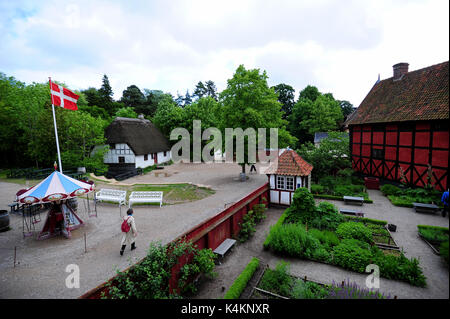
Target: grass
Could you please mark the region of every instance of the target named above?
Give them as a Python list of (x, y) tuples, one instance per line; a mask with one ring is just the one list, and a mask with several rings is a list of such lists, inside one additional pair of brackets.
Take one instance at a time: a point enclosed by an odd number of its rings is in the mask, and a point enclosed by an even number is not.
[(202, 199), (215, 193), (215, 191), (211, 189), (204, 187), (199, 187), (195, 185), (186, 183), (184, 184), (141, 184), (135, 185), (131, 187), (130, 191), (162, 191), (163, 195), (164, 201), (168, 203), (173, 203), (188, 202)]

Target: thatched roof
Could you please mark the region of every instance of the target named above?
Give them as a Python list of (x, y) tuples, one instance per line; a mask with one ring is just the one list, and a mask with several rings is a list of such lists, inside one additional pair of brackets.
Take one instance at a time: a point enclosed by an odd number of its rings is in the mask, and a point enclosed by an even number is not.
[(106, 143), (110, 144), (125, 143), (131, 148), (136, 155), (141, 155), (166, 151), (170, 151), (170, 146), (168, 141), (155, 125), (146, 119), (135, 119), (131, 118), (117, 117), (105, 130)]

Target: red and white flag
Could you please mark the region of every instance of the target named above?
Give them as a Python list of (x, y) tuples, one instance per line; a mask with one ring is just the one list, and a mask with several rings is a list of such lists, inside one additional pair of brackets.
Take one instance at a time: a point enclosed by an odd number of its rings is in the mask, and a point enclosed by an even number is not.
[(67, 89), (55, 83), (53, 83), (50, 79), (50, 88), (52, 100), (52, 104), (68, 109), (73, 110), (77, 110), (77, 101), (79, 97), (80, 96)]

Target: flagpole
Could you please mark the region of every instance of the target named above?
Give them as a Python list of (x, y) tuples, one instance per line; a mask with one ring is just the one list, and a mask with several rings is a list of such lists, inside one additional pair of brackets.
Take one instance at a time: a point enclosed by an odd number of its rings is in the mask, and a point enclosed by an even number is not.
[[(62, 168), (60, 153), (59, 143), (58, 136), (56, 120), (55, 112), (54, 107), (53, 99), (53, 95), (51, 94), (52, 107), (52, 111), (53, 115), (54, 125), (56, 141), (58, 158), (59, 165), (59, 169), (61, 173), (63, 173)], [(49, 77), (50, 88), (50, 92), (52, 90), (52, 86), (51, 77)]]

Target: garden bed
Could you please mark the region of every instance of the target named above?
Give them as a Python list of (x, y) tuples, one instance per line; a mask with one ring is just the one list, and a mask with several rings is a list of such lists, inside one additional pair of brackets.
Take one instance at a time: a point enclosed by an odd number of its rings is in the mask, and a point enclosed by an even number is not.
[(266, 266), (260, 278), (253, 289), (251, 294), (250, 299), (388, 299), (392, 297), (364, 288), (359, 287), (354, 283), (350, 283), (350, 281), (340, 283), (326, 284), (311, 280), (306, 277), (302, 278), (291, 275), (289, 268), (289, 264), (281, 261), (273, 270)]
[(277, 254), (307, 259), (337, 266), (360, 273), (365, 273), (367, 264), (377, 264), (380, 268), (380, 275), (385, 278), (404, 281), (416, 286), (426, 286), (426, 279), (419, 265), (419, 261), (414, 258), (408, 259), (398, 248), (388, 230), (384, 228), (387, 222), (365, 218), (342, 216), (333, 205), (323, 201), (316, 207), (312, 196), (307, 190), (299, 188), (295, 192), (292, 205), (283, 214), (280, 222), (272, 226), (264, 245), (265, 249), (270, 249)]
[(318, 184), (311, 184), (311, 192), (314, 196), (316, 198), (328, 199), (333, 200), (343, 200), (343, 196), (363, 197), (365, 203), (374, 203), (369, 197), (369, 195), (362, 179), (350, 176), (338, 176), (334, 177), (332, 176), (328, 176), (321, 179)]
[(394, 206), (405, 207), (413, 208), (413, 203), (434, 204), (438, 205), (439, 207), (443, 207), (441, 201), (440, 203), (441, 193), (438, 191), (433, 189), (417, 188), (405, 188), (399, 187), (389, 184), (384, 184), (380, 189), (383, 194), (387, 197)]
[(423, 225), (418, 225), (418, 231), (419, 237), (423, 240), (428, 244), (435, 254), (440, 255), (448, 263), (449, 256), (448, 252), (449, 238), (449, 228), (435, 226)]

